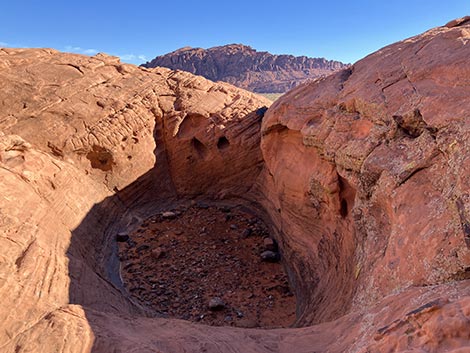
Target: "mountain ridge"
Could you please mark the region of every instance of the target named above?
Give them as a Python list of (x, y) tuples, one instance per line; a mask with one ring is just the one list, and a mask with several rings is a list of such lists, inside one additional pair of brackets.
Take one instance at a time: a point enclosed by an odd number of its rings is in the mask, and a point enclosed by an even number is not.
[(161, 66), (173, 69), (177, 69), (203, 76), (213, 81), (224, 81), (248, 90), (259, 93), (283, 93), (296, 86), (308, 80), (328, 75), (350, 65), (338, 61), (321, 58), (312, 58), (305, 56), (297, 56), (286, 54), (272, 54), (266, 51), (258, 51), (250, 46), (242, 44), (229, 44), (206, 49), (202, 48), (183, 47), (167, 54), (159, 56), (141, 66), (151, 68)]

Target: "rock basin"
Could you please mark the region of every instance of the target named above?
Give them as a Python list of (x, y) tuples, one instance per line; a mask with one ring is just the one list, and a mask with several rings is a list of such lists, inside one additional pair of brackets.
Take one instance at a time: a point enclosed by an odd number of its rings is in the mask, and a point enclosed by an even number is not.
[[(120, 63), (117, 58), (101, 55), (92, 58), (46, 50), (1, 49), (0, 186), (1, 297), (0, 350), (8, 352), (55, 351), (86, 352), (226, 352), (320, 352), (461, 351), (468, 348), (470, 307), (469, 194), (468, 113), (470, 106), (468, 51), (469, 25), (465, 19), (386, 47), (355, 64), (349, 69), (290, 91), (264, 113), (267, 100), (225, 84), (215, 83), (182, 72), (163, 69), (148, 70)], [(229, 203), (251, 209), (263, 221), (278, 244), (296, 302), (296, 327), (272, 329), (217, 327), (160, 317), (116, 284), (117, 232), (132, 233), (148, 218), (191, 200)]]

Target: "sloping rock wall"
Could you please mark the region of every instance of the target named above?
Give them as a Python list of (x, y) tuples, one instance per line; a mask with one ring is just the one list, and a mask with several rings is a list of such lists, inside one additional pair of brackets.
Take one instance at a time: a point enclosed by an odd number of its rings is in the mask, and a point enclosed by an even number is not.
[(363, 308), (387, 296), (411, 286), (430, 286), (470, 277), (470, 257), (468, 235), (468, 173), (466, 160), (470, 147), (467, 142), (470, 101), (465, 98), (470, 92), (466, 79), (470, 74), (468, 57), (469, 24), (452, 28), (442, 27), (431, 30), (422, 35), (388, 46), (360, 61), (349, 69), (290, 91), (270, 108), (263, 122), (262, 150), (267, 169), (262, 185), (271, 185), (265, 192), (278, 210), (278, 223), (282, 228), (284, 241), (299, 277), (305, 280), (300, 291), (309, 293), (301, 319), (308, 323), (334, 319), (352, 309)]
[[(164, 69), (148, 70), (120, 63), (116, 58), (101, 55), (91, 58), (48, 50), (1, 49), (0, 56), (2, 96), (1, 101), (0, 169), (2, 186), (1, 213), (2, 271), (0, 291), (4, 318), (1, 322), (0, 350), (27, 351), (39, 349), (85, 351), (93, 346), (94, 325), (87, 323), (86, 317), (88, 310), (125, 315), (153, 316), (122, 293), (117, 276), (114, 235), (119, 231), (130, 229), (145, 215), (160, 209), (181, 195), (192, 196), (202, 194), (241, 194), (249, 189), (260, 169), (259, 131), (267, 100), (225, 84), (215, 84), (200, 77)], [(232, 166), (223, 165), (226, 158), (234, 160)]]

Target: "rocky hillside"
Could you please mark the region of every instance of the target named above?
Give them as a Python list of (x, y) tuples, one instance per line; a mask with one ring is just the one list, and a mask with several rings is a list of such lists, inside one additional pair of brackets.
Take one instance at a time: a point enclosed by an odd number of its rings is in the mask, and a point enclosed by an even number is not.
[(240, 44), (233, 44), (207, 49), (185, 47), (168, 54), (157, 57), (143, 66), (150, 68), (159, 66), (182, 70), (203, 76), (214, 81), (223, 81), (254, 92), (263, 93), (283, 93), (307, 80), (330, 74), (347, 66), (341, 62), (319, 58), (311, 58), (303, 56), (297, 57), (290, 55), (274, 55), (267, 52), (259, 52), (248, 46)]
[[(309, 352), (351, 353), (390, 352), (468, 352), (470, 347), (470, 177), (470, 61), (470, 18), (464, 18), (381, 49), (347, 69), (295, 88), (271, 105), (261, 97), (225, 83), (215, 83), (189, 73), (162, 68), (148, 69), (120, 63), (117, 58), (100, 55), (89, 57), (42, 49), (0, 49), (0, 318), (0, 351), (5, 353), (52, 352), (272, 353)], [(195, 307), (175, 300), (166, 312), (153, 310), (156, 301), (167, 304), (173, 294), (199, 300), (199, 282), (214, 286), (245, 266), (237, 253), (219, 253), (219, 249), (242, 248), (259, 253), (259, 246), (274, 246), (271, 251), (283, 264), (296, 299), (295, 322), (291, 327), (257, 330), (257, 323), (217, 327), (171, 318), (172, 311), (185, 320)], [(265, 308), (275, 308), (280, 302), (272, 292), (280, 288), (266, 283), (273, 273), (262, 269), (262, 279), (247, 285), (245, 273), (233, 279), (233, 288), (217, 297), (218, 314), (231, 298), (240, 296), (242, 301), (260, 295)], [(259, 231), (269, 234), (270, 243), (246, 244)], [(206, 257), (196, 253), (201, 246), (210, 246)], [(185, 277), (175, 289), (172, 274)], [(121, 281), (140, 282), (127, 290)], [(213, 314), (210, 303), (200, 320)], [(219, 324), (234, 322), (222, 314)], [(167, 262), (174, 256), (182, 266)], [(217, 268), (205, 267), (212, 258)], [(257, 292), (245, 292), (254, 286)]]

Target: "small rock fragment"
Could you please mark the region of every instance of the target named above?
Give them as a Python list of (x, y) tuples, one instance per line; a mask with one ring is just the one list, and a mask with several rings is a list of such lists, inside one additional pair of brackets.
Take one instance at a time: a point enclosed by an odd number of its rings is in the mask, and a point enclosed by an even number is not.
[(125, 232), (119, 232), (118, 234), (117, 232), (116, 238), (117, 242), (127, 242), (125, 241), (129, 240), (129, 235)]
[(242, 237), (245, 238), (249, 237), (252, 233), (252, 230), (249, 228), (245, 229), (242, 233)]
[(162, 218), (167, 219), (172, 219), (176, 218), (177, 214), (174, 212), (168, 211), (164, 211), (166, 212), (162, 212)]
[(267, 250), (263, 252), (262, 252), (260, 256), (262, 261), (266, 262), (270, 262), (274, 263), (279, 261), (280, 259), (280, 253), (268, 250)]
[(220, 205), (219, 210), (225, 213), (229, 213), (231, 210), (231, 208), (227, 206), (221, 206)]
[(277, 244), (274, 239), (267, 237), (268, 238), (264, 238), (263, 241), (264, 249), (267, 250), (274, 252), (277, 252), (278, 248)]
[(208, 306), (211, 311), (219, 311), (224, 309), (225, 308), (225, 304), (223, 300), (219, 297), (214, 297), (209, 301), (209, 305)]
[(129, 248), (134, 248), (136, 246), (136, 242), (130, 239), (128, 243)]
[(155, 259), (159, 259), (165, 255), (165, 251), (160, 247), (157, 248), (152, 250), (152, 257)]

